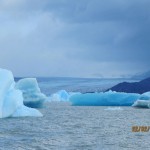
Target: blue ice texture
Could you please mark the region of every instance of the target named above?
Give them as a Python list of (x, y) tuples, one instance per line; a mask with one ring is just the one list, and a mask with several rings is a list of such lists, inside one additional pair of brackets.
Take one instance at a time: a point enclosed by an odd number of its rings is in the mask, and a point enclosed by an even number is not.
[(37, 78), (26, 78), (22, 79), (17, 82), (15, 87), (17, 88), (15, 89), (18, 89), (22, 91), (23, 95), (23, 99), (24, 105), (32, 108), (42, 108), (45, 101), (47, 97), (42, 93), (41, 92), (40, 87), (39, 89), (38, 83), (36, 79)]
[(70, 98), (70, 102), (75, 106), (132, 106), (136, 101), (141, 99), (144, 100), (150, 100), (150, 92), (142, 94), (142, 95), (134, 93), (127, 93), (111, 91), (106, 92), (94, 93), (78, 94), (72, 95)]

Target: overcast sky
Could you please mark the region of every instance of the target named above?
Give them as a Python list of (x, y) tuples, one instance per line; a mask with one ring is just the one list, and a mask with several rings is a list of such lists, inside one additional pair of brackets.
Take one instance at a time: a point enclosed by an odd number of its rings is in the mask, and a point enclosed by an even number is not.
[(119, 77), (131, 75), (140, 72), (150, 71), (150, 0), (0, 0), (0, 67), (12, 70), (15, 76), (59, 76), (82, 77)]

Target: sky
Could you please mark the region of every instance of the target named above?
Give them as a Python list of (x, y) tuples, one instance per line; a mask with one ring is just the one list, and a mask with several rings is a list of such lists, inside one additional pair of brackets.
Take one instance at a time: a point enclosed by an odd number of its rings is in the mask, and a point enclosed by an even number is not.
[(0, 68), (5, 68), (11, 70), (15, 76), (32, 76), (67, 77), (91, 77), (95, 78), (100, 77), (127, 77), (141, 72), (145, 72), (149, 70), (150, 60), (150, 0), (69, 0), (0, 0)]

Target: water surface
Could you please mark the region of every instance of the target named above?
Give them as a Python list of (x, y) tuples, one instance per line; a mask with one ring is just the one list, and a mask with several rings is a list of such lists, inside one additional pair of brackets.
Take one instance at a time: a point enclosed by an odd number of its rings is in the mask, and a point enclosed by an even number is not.
[(72, 106), (68, 103), (59, 102), (55, 102), (46, 104), (46, 108), (40, 109), (44, 116), (40, 118), (29, 117), (23, 118), (9, 118), (0, 120), (0, 149), (5, 150), (13, 150), (11, 149), (20, 150), (134, 150), (132, 149), (139, 150), (143, 149), (146, 150), (150, 150), (150, 145), (149, 143), (150, 139), (150, 132), (142, 133), (132, 133), (132, 126), (138, 125), (141, 126), (150, 126), (150, 109), (135, 109), (131, 107), (120, 107), (124, 110), (107, 110), (106, 107), (82, 107)]

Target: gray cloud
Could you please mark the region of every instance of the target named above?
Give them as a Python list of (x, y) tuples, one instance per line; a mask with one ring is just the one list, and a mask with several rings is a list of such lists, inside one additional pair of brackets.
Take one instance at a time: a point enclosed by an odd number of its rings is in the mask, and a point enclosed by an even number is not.
[(0, 61), (1, 67), (10, 69), (14, 72), (16, 76), (70, 76), (89, 77), (97, 75), (109, 77), (112, 76), (121, 76), (149, 70), (150, 60), (149, 62), (150, 50), (149, 52), (150, 44), (150, 8), (149, 10), (150, 2), (147, 0), (135, 0), (131, 1), (127, 0), (108, 0), (104, 1), (94, 0), (79, 0), (75, 1), (71, 0), (55, 0), (57, 1), (47, 0), (42, 1), (40, 0), (12, 0), (2, 0), (0, 4)]

